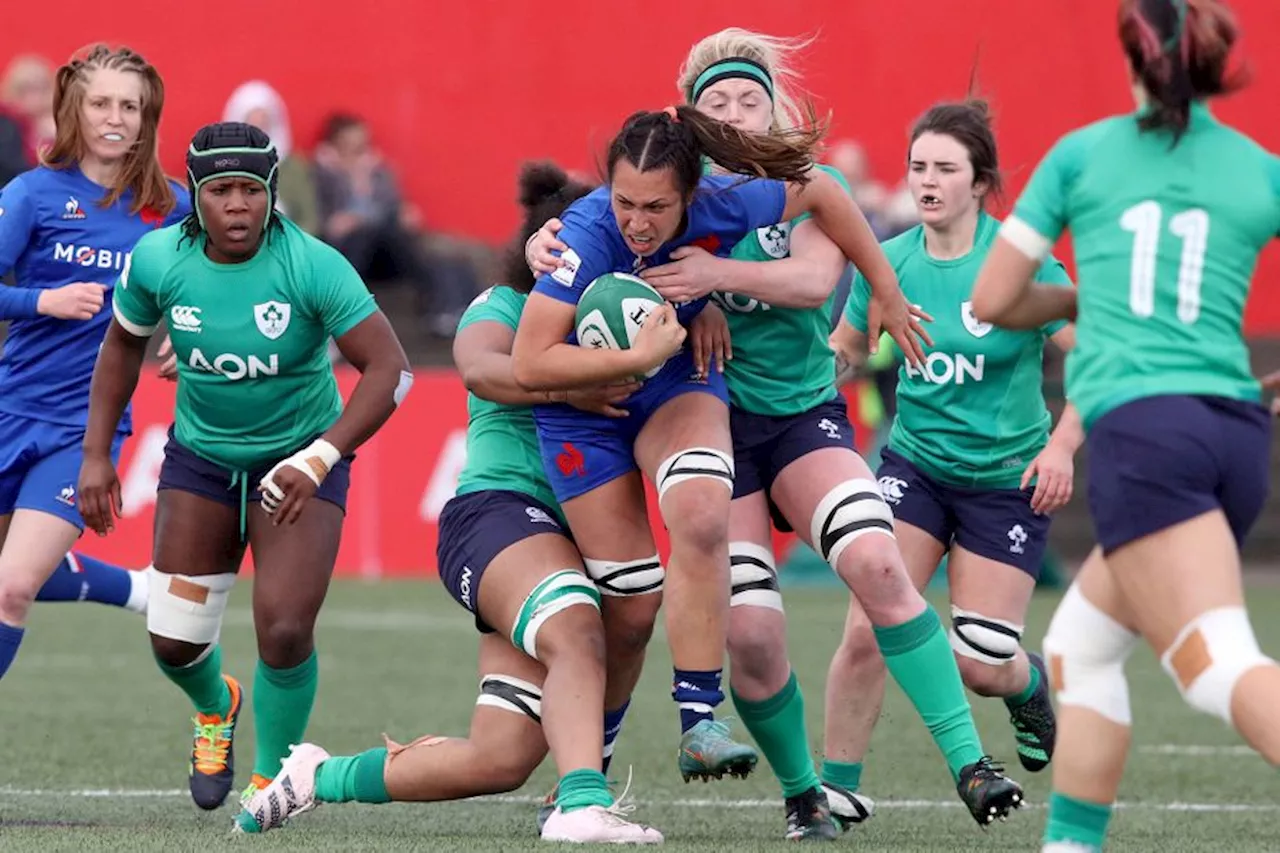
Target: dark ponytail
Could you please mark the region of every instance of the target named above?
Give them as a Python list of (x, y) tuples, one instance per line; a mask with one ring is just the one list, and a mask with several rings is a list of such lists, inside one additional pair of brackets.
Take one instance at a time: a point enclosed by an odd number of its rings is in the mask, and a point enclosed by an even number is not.
[(550, 162), (530, 162), (523, 165), (518, 181), (519, 191), (518, 200), (525, 213), (519, 233), (506, 250), (502, 259), (503, 283), (520, 292), (529, 293), (536, 280), (525, 259), (525, 245), (547, 220), (561, 216), (572, 202), (590, 193), (594, 187), (572, 179), (560, 167)]
[(1220, 0), (1121, 0), (1119, 16), (1119, 35), (1130, 65), (1148, 95), (1148, 108), (1138, 120), (1143, 131), (1166, 130), (1172, 132), (1175, 146), (1189, 125), (1191, 106), (1195, 100), (1224, 94), (1241, 87), (1245, 83), (1243, 74), (1228, 75), (1227, 66), (1231, 50), (1238, 38), (1239, 30), (1233, 14)]
[(606, 174), (611, 182), (617, 162), (624, 159), (640, 172), (669, 168), (673, 171), (680, 191), (686, 199), (690, 196), (703, 172), (703, 157), (710, 160), (729, 172), (749, 176), (804, 183), (810, 180), (817, 149), (827, 130), (827, 122), (817, 120), (811, 105), (807, 109), (809, 121), (805, 127), (789, 130), (778, 130), (763, 134), (748, 133), (702, 114), (694, 107), (682, 105), (655, 112), (640, 112), (632, 115), (612, 142), (608, 152)]

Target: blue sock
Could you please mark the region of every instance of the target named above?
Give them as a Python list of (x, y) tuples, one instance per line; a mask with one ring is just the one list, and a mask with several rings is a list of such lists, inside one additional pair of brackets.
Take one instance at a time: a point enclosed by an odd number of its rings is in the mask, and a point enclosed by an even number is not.
[(607, 774), (613, 755), (615, 742), (621, 732), (623, 721), (629, 705), (629, 698), (619, 709), (605, 712), (604, 719), (604, 746), (602, 764), (602, 773)]
[(714, 708), (724, 700), (724, 694), (721, 688), (721, 680), (722, 670), (704, 671), (693, 671), (674, 669), (672, 697), (679, 705), (682, 733), (686, 732), (702, 720), (714, 718)]
[(36, 595), (36, 601), (59, 602), (90, 601), (122, 607), (128, 602), (133, 584), (128, 570), (109, 564), (92, 557), (68, 553)]
[(16, 656), (24, 634), (24, 629), (13, 627), (4, 623), (0, 622), (0, 679), (6, 673)]

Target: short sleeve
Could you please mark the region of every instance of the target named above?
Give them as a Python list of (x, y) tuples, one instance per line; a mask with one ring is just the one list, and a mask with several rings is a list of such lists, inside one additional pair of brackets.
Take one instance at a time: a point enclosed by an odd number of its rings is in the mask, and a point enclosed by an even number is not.
[(523, 306), (523, 297), (511, 288), (503, 286), (493, 286), (479, 294), (462, 314), (457, 327), (458, 332), (471, 325), (481, 322), (497, 322), (513, 330), (517, 329)]
[(552, 273), (539, 276), (532, 291), (575, 306), (586, 287), (599, 276), (615, 271), (616, 261), (613, 253), (607, 250), (591, 232), (586, 217), (570, 208), (562, 218), (565, 227), (557, 234), (557, 238), (567, 247), (559, 256), (565, 263)]
[(865, 334), (867, 330), (867, 314), (871, 293), (869, 283), (861, 273), (857, 273), (854, 277), (844, 309), (844, 318), (857, 330)]
[(1045, 257), (1066, 228), (1068, 216), (1067, 203), (1070, 186), (1079, 170), (1078, 159), (1082, 150), (1074, 134), (1059, 141), (1045, 157), (1036, 169), (1020, 197), (1012, 213), (1006, 220), (1000, 232), (1002, 236), (1029, 257), (1039, 259)]
[(31, 242), (32, 236), (36, 228), (36, 205), (21, 174), (8, 183), (0, 193), (0, 275), (11, 270)]
[[(852, 189), (845, 176), (837, 168), (822, 164), (818, 164), (816, 168), (826, 173), (835, 179), (840, 186), (851, 196), (853, 195)], [(813, 216), (809, 213), (805, 213), (793, 220), (793, 226), (809, 219)]]
[[(1043, 263), (1037, 273), (1035, 279), (1035, 283), (1067, 287), (1073, 287), (1074, 285), (1061, 261), (1050, 255)], [(1043, 332), (1047, 337), (1055, 334), (1067, 325), (1067, 320), (1055, 320), (1042, 327)]]
[(744, 236), (750, 232), (782, 221), (786, 203), (786, 183), (778, 180), (745, 177), (740, 175), (705, 176), (700, 183), (709, 193), (707, 201), (711, 207), (711, 231)]
[(154, 333), (162, 318), (162, 310), (157, 296), (164, 273), (164, 266), (159, 254), (159, 247), (165, 245), (160, 232), (152, 232), (141, 239), (127, 258), (118, 280), (113, 290), (112, 302), (115, 319), (128, 332), (139, 337), (149, 337)]
[(311, 292), (315, 312), (328, 335), (336, 339), (344, 335), (361, 322), (376, 312), (377, 306), (375, 299), (354, 267), (335, 249), (318, 241), (311, 241), (307, 244), (312, 248), (312, 273)]

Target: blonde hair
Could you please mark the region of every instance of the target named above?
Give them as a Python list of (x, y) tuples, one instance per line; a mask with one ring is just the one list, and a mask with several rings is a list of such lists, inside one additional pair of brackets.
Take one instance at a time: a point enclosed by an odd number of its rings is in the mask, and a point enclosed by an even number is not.
[(807, 125), (810, 119), (796, 102), (801, 92), (793, 62), (795, 56), (813, 42), (812, 38), (786, 38), (766, 35), (741, 28), (731, 27), (705, 37), (691, 48), (679, 72), (677, 86), (686, 103), (693, 106), (693, 88), (699, 76), (714, 64), (735, 57), (749, 59), (764, 67), (773, 81), (773, 119), (772, 130), (788, 130)]
[(81, 111), (89, 76), (102, 68), (137, 74), (142, 78), (141, 123), (138, 140), (126, 155), (116, 180), (99, 204), (103, 207), (111, 206), (127, 191), (133, 191), (130, 212), (136, 214), (147, 208), (167, 216), (176, 206), (174, 191), (164, 175), (158, 157), (158, 127), (164, 103), (164, 86), (160, 75), (143, 57), (126, 47), (112, 49), (103, 44), (96, 44), (77, 52), (68, 63), (58, 69), (55, 80), (54, 111), (57, 132), (53, 144), (41, 154), (41, 162), (49, 168), (60, 170), (77, 165), (89, 151), (81, 130)]

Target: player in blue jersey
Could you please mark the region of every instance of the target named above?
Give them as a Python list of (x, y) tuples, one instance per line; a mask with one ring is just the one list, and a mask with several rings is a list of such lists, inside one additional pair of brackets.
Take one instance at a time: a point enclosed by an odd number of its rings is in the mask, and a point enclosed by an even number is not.
[[(163, 82), (153, 67), (132, 50), (94, 46), (58, 70), (55, 98), (57, 137), (40, 167), (18, 176), (0, 192), (0, 270), (14, 270), (18, 286), (0, 288), (0, 320), (11, 321), (0, 370), (0, 608), (0, 677), (9, 668), (18, 649), (32, 600), (97, 600), (142, 610), (146, 601), (145, 572), (132, 572), (68, 552), (83, 529), (76, 493), (91, 374), (111, 316), (112, 286), (138, 239), (155, 228), (180, 220), (189, 209), (163, 175), (157, 157), (157, 131), (163, 104)], [(115, 431), (114, 457), (132, 427), (127, 412)]]
[[(1241, 80), (1227, 73), (1239, 31), (1231, 11), (1218, 0), (1122, 0), (1118, 28), (1138, 109), (1073, 130), (1058, 141), (1037, 168), (1000, 232), (972, 291), (976, 318), (1010, 328), (1031, 328), (1056, 319), (1076, 318), (1079, 339), (1067, 362), (1067, 393), (1084, 421), (1089, 451), (1088, 499), (1099, 543), (1054, 614), (1043, 644), (1059, 706), (1058, 747), (1043, 850), (1049, 853), (1091, 853), (1102, 850), (1133, 731), (1125, 664), (1139, 637), (1146, 641), (1190, 707), (1226, 721), (1273, 766), (1280, 763), (1280, 666), (1260, 649), (1245, 608), (1239, 549), (1267, 500), (1272, 427), (1242, 334), (1243, 314), (1259, 253), (1280, 234), (1280, 159), (1211, 114), (1206, 101), (1237, 88)], [(1079, 291), (1032, 284), (1033, 274), (1064, 231), (1070, 229), (1078, 265)]]
[[(748, 773), (757, 761), (754, 749), (735, 742), (712, 712), (723, 699), (721, 676), (729, 609), (728, 512), (735, 477), (725, 384), (718, 370), (700, 375), (687, 348), (638, 347), (630, 350), (589, 350), (579, 347), (573, 334), (575, 306), (584, 288), (603, 273), (635, 271), (666, 262), (675, 248), (697, 244), (716, 254), (727, 254), (748, 232), (807, 213), (868, 276), (883, 312), (884, 324), (913, 360), (922, 357), (918, 328), (864, 217), (834, 177), (812, 169), (812, 151), (824, 132), (815, 128), (764, 136), (744, 133), (686, 106), (632, 115), (610, 146), (607, 161), (609, 184), (571, 206), (564, 217), (562, 267), (539, 278), (525, 308), (513, 349), (513, 367), (519, 384), (532, 390), (559, 390), (657, 372), (624, 404), (627, 418), (610, 419), (560, 405), (539, 406), (535, 412), (546, 470), (589, 570), (605, 592), (611, 696), (629, 696), (639, 674), (658, 605), (663, 575), (648, 522), (640, 470), (654, 482), (671, 541), (666, 623), (674, 663), (673, 696), (680, 708), (682, 739), (678, 765), (685, 779)], [(692, 321), (707, 302), (706, 296), (677, 306), (666, 303), (646, 320), (643, 334)], [(703, 177), (703, 157), (736, 174)]]

